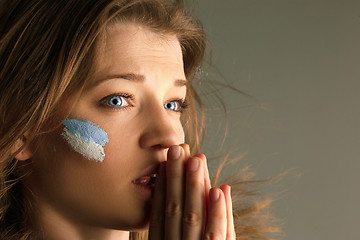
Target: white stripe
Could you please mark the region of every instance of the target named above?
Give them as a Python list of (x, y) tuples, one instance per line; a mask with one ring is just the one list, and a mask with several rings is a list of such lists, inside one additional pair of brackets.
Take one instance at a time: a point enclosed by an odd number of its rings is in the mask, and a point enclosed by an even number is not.
[(62, 134), (61, 134), (66, 141), (73, 149), (75, 151), (83, 156), (89, 160), (99, 161), (101, 162), (103, 161), (105, 157), (104, 148), (100, 145), (94, 142), (87, 143), (82, 140), (80, 136), (75, 136), (65, 128), (64, 129)]

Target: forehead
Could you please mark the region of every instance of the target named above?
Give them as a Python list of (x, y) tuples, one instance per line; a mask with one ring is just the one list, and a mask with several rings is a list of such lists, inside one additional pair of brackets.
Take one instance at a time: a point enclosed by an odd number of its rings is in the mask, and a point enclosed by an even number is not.
[(140, 65), (145, 62), (150, 63), (157, 63), (162, 64), (166, 67), (173, 67), (179, 69), (179, 65), (183, 71), (183, 61), (181, 47), (179, 42), (175, 35), (167, 35), (156, 33), (148, 28), (135, 23), (120, 23), (112, 26), (107, 29), (103, 46), (98, 54), (96, 68), (97, 72), (112, 68), (122, 69), (122, 71), (137, 71), (136, 67), (142, 67)]

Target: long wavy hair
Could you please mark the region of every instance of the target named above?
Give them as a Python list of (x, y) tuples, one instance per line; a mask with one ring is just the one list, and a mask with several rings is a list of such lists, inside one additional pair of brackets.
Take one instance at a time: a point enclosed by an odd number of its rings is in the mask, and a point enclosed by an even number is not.
[[(184, 113), (182, 118), (187, 140), (193, 153), (198, 152), (200, 148), (204, 127), (203, 107), (199, 96), (194, 87), (197, 75), (196, 73), (204, 58), (207, 42), (200, 22), (186, 11), (183, 1), (178, 0), (17, 0), (0, 0), (0, 147), (0, 239), (41, 239), (32, 224), (30, 217), (34, 203), (25, 197), (21, 188), (21, 177), (18, 161), (13, 157), (25, 147), (17, 145), (18, 140), (26, 138), (25, 144), (29, 144), (35, 137), (42, 133), (42, 127), (55, 111), (60, 103), (69, 96), (80, 96), (96, 61), (96, 56), (102, 48), (107, 27), (124, 22), (133, 22), (147, 27), (156, 33), (176, 35), (182, 49), (185, 73), (188, 80), (187, 98), (190, 104), (189, 110)], [(259, 201), (245, 201), (245, 199), (253, 199), (253, 193), (244, 187), (249, 181), (250, 173), (244, 172), (232, 178), (234, 198), (240, 200), (234, 202), (234, 210), (237, 239), (268, 239), (266, 233), (278, 230), (269, 226), (263, 211), (270, 202), (269, 200)], [(146, 233), (131, 233), (130, 239), (146, 239)], [(218, 173), (222, 170), (219, 166)]]

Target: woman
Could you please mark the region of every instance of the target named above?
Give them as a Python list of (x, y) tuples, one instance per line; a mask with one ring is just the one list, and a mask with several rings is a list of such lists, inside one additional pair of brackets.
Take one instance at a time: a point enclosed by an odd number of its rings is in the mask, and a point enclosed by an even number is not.
[(232, 205), (229, 184), (211, 188), (205, 155), (201, 154), (191, 155), (198, 152), (201, 125), (195, 110), (197, 96), (192, 84), (196, 69), (202, 61), (206, 43), (204, 33), (195, 19), (187, 15), (180, 1), (149, 0), (133, 1), (110, 0), (64, 1), (34, 0), (1, 0), (0, 40), (1, 154), (1, 239), (120, 239), (141, 238), (140, 232), (149, 229), (149, 239), (235, 239)]

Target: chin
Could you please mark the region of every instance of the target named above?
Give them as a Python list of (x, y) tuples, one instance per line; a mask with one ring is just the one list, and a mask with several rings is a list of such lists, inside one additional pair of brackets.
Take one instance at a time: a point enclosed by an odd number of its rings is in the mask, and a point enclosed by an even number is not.
[(139, 225), (139, 226), (133, 228), (131, 231), (141, 232), (143, 231), (147, 231), (149, 228), (149, 222), (145, 223), (143, 225)]
[(150, 221), (151, 209), (151, 201), (147, 201), (145, 205), (138, 214), (138, 215), (137, 219), (134, 219), (134, 230), (139, 231), (143, 231), (148, 230)]
[(136, 222), (133, 226), (133, 230), (140, 231), (144, 231), (148, 230), (150, 221), (150, 210), (149, 212)]
[[(145, 212), (139, 213), (139, 215), (135, 216), (133, 215), (131, 219), (128, 219), (127, 226), (125, 226), (126, 230), (131, 231), (147, 231), (149, 227), (150, 219), (150, 209), (149, 209)], [(124, 228), (124, 226), (122, 223), (122, 228)]]
[(116, 229), (119, 230), (124, 230), (134, 232), (140, 232), (147, 231), (149, 228), (149, 221), (144, 221), (144, 222), (132, 225), (127, 226), (125, 230), (123, 227), (120, 229)]

